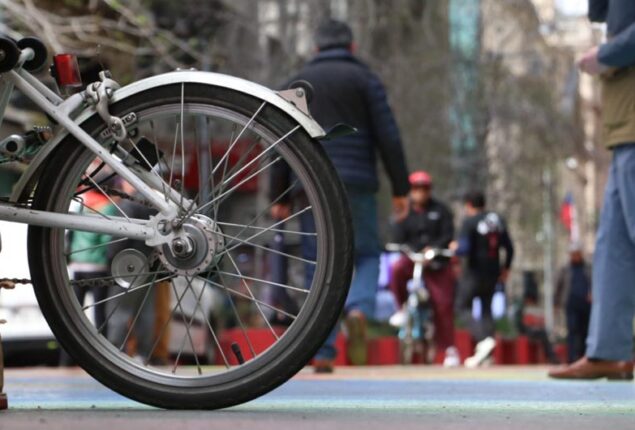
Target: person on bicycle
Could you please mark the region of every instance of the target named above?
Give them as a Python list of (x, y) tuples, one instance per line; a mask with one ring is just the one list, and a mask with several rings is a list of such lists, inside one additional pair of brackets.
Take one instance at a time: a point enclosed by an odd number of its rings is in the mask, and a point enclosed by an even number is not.
[[(354, 246), (355, 272), (345, 306), (346, 325), (348, 332), (347, 357), (352, 364), (366, 363), (366, 321), (374, 315), (380, 255), (376, 194), (379, 189), (379, 178), (376, 165), (378, 155), (385, 167), (392, 184), (392, 202), (394, 215), (398, 220), (406, 216), (408, 209), (407, 196), (409, 189), (406, 163), (398, 126), (388, 103), (384, 86), (375, 73), (355, 56), (352, 31), (346, 23), (329, 18), (319, 26), (315, 34), (315, 42), (318, 53), (289, 83), (300, 80), (309, 82), (315, 91), (309, 105), (312, 116), (326, 131), (341, 122), (357, 128), (355, 133), (321, 141), (345, 186), (352, 214), (355, 241)], [(314, 363), (317, 372), (331, 372), (335, 355), (335, 330), (316, 356)], [(283, 163), (278, 163), (272, 174), (272, 197), (287, 187), (290, 180), (288, 173), (283, 171)], [(284, 219), (290, 214), (290, 201), (281, 201), (272, 206), (271, 214), (274, 219)], [(314, 237), (303, 236), (304, 257), (311, 259), (316, 249)], [(303, 231), (315, 231), (310, 210), (301, 220)], [(307, 288), (313, 276), (312, 267), (306, 267), (305, 273)], [(294, 199), (302, 199), (301, 194)]]
[[(466, 359), (465, 366), (474, 367), (479, 365), (491, 355), (495, 346), (494, 334), (495, 330), (491, 307), (492, 302), (498, 283), (505, 284), (512, 264), (514, 253), (513, 244), (503, 217), (495, 212), (486, 210), (486, 200), (484, 194), (479, 191), (468, 192), (465, 198), (465, 209), (467, 216), (463, 222), (459, 234), (458, 242), (454, 247), (457, 255), (464, 259), (457, 303), (457, 308), (464, 320), (472, 322), (471, 327), (472, 337), (478, 342), (473, 356)], [(472, 303), (475, 298), (479, 298), (481, 302), (481, 315), (478, 321), (474, 321), (472, 317)], [(501, 264), (501, 249), (505, 254), (505, 259)]]
[[(410, 211), (407, 217), (393, 225), (393, 241), (408, 245), (411, 250), (421, 252), (431, 248), (447, 249), (454, 236), (453, 214), (446, 205), (432, 196), (432, 178), (426, 171), (415, 171), (409, 175), (410, 188)], [(429, 292), (434, 318), (434, 339), (437, 350), (445, 353), (444, 364), (450, 366), (459, 365), (458, 356), (454, 343), (454, 303), (455, 275), (448, 261), (432, 260), (424, 270), (424, 285)], [(399, 305), (405, 303), (408, 297), (407, 283), (413, 276), (414, 263), (408, 256), (404, 255), (392, 265), (390, 286)]]

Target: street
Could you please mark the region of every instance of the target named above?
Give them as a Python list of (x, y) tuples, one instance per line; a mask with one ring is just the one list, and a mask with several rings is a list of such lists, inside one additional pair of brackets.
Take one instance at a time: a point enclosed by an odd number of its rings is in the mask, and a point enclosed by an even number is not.
[(632, 429), (635, 422), (635, 385), (631, 382), (558, 382), (546, 380), (546, 368), (506, 366), (474, 370), (431, 367), (388, 367), (338, 368), (335, 374), (327, 376), (314, 376), (308, 368), (279, 389), (250, 403), (220, 411), (161, 411), (130, 401), (108, 390), (78, 369), (66, 370), (39, 368), (6, 371), (6, 389), (11, 409), (1, 412), (0, 429), (96, 429), (133, 428), (137, 430), (163, 428), (275, 429), (298, 428), (318, 429), (349, 428), (360, 423), (364, 430), (382, 428), (477, 429), (506, 429), (512, 426), (523, 429), (572, 428), (578, 430), (603, 428)]

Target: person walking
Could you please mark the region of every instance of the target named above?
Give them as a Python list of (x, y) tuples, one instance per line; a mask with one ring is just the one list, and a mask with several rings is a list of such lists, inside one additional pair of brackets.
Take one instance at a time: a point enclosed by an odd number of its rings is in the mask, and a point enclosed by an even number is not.
[(559, 270), (556, 286), (556, 293), (554, 301), (556, 308), (564, 309), (566, 317), (568, 363), (572, 363), (584, 356), (585, 348), (585, 343), (588, 333), (591, 308), (591, 284), (592, 276), (591, 265), (586, 262), (580, 244), (574, 242), (570, 247), (570, 261)]
[[(345, 306), (345, 320), (348, 333), (347, 354), (352, 364), (364, 364), (366, 360), (366, 321), (374, 315), (379, 268), (380, 247), (378, 233), (376, 194), (380, 186), (376, 165), (378, 154), (391, 180), (393, 213), (396, 219), (404, 219), (408, 210), (408, 172), (398, 126), (388, 103), (384, 87), (377, 75), (354, 55), (353, 33), (346, 23), (331, 18), (319, 25), (315, 34), (316, 55), (290, 82), (301, 80), (309, 82), (314, 90), (309, 106), (311, 114), (326, 131), (341, 122), (357, 128), (357, 132), (350, 135), (337, 137), (321, 141), (345, 186), (352, 214), (355, 242), (355, 272)], [(332, 372), (336, 351), (334, 346), (336, 331), (316, 355), (314, 363), (317, 372)], [(284, 163), (277, 163), (272, 176), (272, 196), (280, 195), (289, 182), (289, 173), (282, 171)], [(284, 219), (290, 214), (290, 202), (280, 201), (270, 208), (273, 219)], [(306, 235), (303, 239), (304, 254), (308, 258), (315, 253), (315, 238)], [(304, 231), (315, 231), (311, 214), (308, 210), (300, 220)], [(305, 272), (307, 288), (312, 280), (312, 267), (306, 267)]]
[[(452, 211), (443, 203), (432, 196), (432, 178), (426, 171), (415, 171), (409, 175), (410, 187), (410, 210), (407, 217), (393, 225), (393, 242), (408, 245), (411, 250), (422, 253), (431, 248), (447, 249), (454, 237), (454, 223)], [(448, 260), (433, 260), (425, 268), (423, 274), (425, 287), (429, 292), (434, 318), (434, 339), (437, 352), (444, 353), (444, 365), (450, 367), (460, 365), (458, 351), (454, 345), (454, 304), (455, 274)], [(390, 287), (399, 305), (406, 303), (408, 296), (407, 282), (413, 277), (414, 263), (408, 256), (403, 255), (391, 267)]]
[[(474, 355), (466, 359), (464, 364), (468, 367), (476, 367), (486, 360), (494, 350), (495, 344), (494, 335), (495, 329), (491, 306), (496, 287), (500, 283), (506, 283), (513, 260), (514, 252), (513, 244), (503, 217), (495, 212), (486, 210), (486, 202), (484, 194), (478, 191), (467, 193), (465, 200), (465, 210), (468, 217), (463, 221), (458, 240), (454, 247), (458, 256), (463, 257), (464, 261), (457, 303), (458, 310), (464, 320), (470, 321), (472, 336), (477, 343)], [(472, 318), (472, 303), (475, 298), (479, 298), (481, 303), (481, 315), (478, 321)], [(501, 265), (501, 249), (505, 254), (505, 258)]]
[(606, 22), (608, 41), (585, 52), (578, 64), (582, 72), (600, 77), (602, 84), (602, 137), (604, 145), (613, 153), (597, 235), (593, 266), (591, 314), (585, 356), (570, 365), (553, 369), (548, 373), (552, 378), (565, 379), (633, 379), (633, 318), (635, 313), (635, 227), (635, 113), (632, 108), (635, 104), (635, 3), (631, 0), (589, 0), (589, 17), (592, 22)]

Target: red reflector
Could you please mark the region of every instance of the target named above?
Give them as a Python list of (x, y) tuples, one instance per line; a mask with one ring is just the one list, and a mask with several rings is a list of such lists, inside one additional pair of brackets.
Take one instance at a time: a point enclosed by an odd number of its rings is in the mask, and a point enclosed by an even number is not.
[(72, 54), (59, 54), (54, 56), (55, 75), (57, 83), (60, 88), (68, 88), (81, 87), (82, 83), (77, 58)]

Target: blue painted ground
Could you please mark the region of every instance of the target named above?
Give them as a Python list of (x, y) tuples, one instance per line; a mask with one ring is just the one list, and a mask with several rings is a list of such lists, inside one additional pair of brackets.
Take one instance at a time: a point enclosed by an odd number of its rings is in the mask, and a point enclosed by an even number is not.
[(34, 428), (36, 422), (50, 428), (81, 429), (101, 428), (134, 423), (135, 429), (164, 428), (184, 425), (188, 428), (247, 428), (251, 429), (318, 428), (351, 428), (352, 423), (364, 423), (364, 430), (376, 428), (414, 428), (491, 429), (516, 427), (521, 428), (574, 428), (578, 430), (589, 428), (635, 429), (635, 384), (631, 382), (564, 382), (546, 380), (543, 368), (494, 368), (472, 371), (462, 369), (448, 370), (432, 367), (342, 368), (333, 376), (317, 377), (305, 371), (293, 380), (271, 393), (247, 404), (217, 412), (183, 412), (161, 411), (128, 400), (103, 387), (82, 372), (34, 369), (7, 372), (5, 390), (8, 394), (11, 410), (0, 413), (0, 429)]

